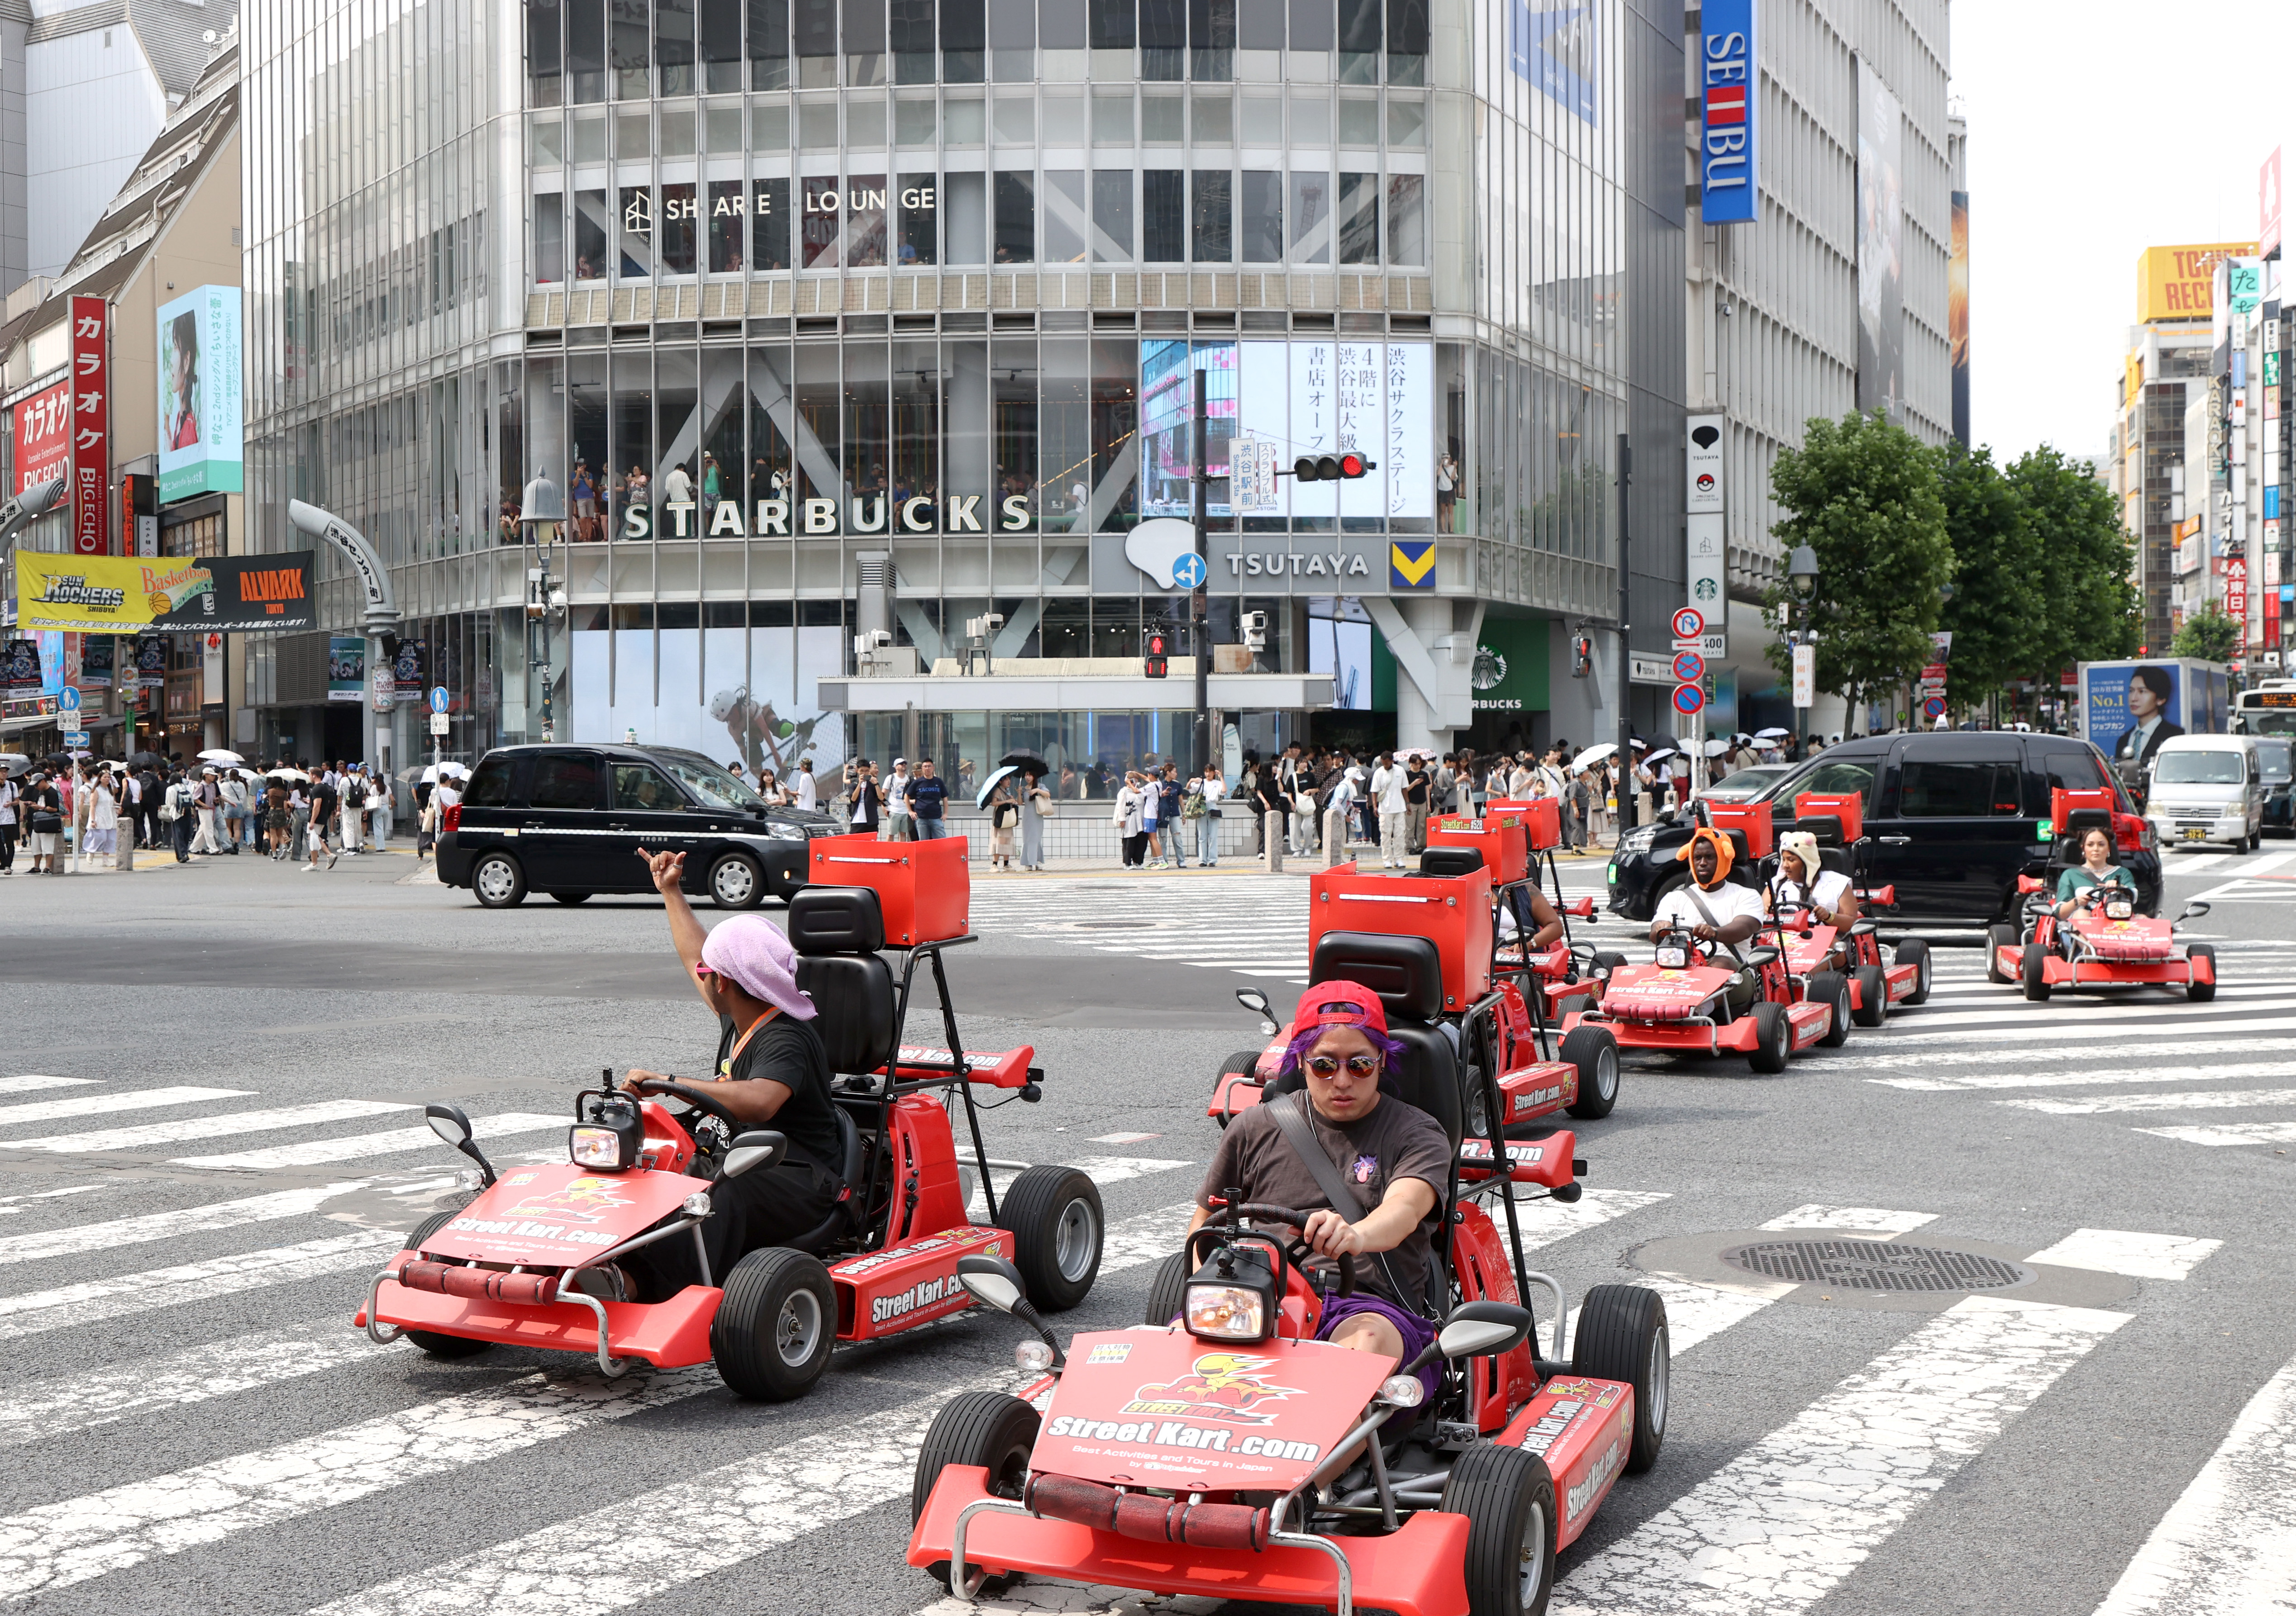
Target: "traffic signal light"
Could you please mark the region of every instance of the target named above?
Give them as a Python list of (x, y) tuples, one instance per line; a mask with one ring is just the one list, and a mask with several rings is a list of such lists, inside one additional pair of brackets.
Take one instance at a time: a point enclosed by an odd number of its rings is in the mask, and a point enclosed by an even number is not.
[(1146, 638), (1145, 677), (1160, 679), (1168, 677), (1168, 636), (1161, 630), (1151, 630)]
[(1573, 660), (1573, 677), (1583, 678), (1590, 677), (1593, 668), (1593, 643), (1591, 636), (1581, 634), (1573, 637), (1572, 644)]
[(1300, 456), (1295, 462), (1292, 474), (1297, 481), (1307, 482), (1359, 479), (1371, 470), (1376, 469), (1376, 464), (1353, 451), (1340, 455)]

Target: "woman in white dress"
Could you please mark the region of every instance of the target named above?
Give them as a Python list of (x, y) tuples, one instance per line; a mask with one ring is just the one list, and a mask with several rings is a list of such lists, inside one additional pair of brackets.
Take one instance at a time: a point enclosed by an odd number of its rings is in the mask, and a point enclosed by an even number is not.
[(1021, 822), (1021, 867), (1026, 870), (1041, 870), (1045, 867), (1044, 822), (1056, 813), (1054, 800), (1042, 775), (1026, 776)]

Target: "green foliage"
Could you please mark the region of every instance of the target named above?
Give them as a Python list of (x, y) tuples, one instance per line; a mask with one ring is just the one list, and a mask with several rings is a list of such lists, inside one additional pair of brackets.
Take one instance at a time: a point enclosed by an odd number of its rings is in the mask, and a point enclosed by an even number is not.
[(2197, 611), (2187, 616), (2175, 636), (2169, 650), (2172, 656), (2213, 662), (2228, 662), (2237, 652), (2241, 626), (2212, 602)]
[[(1772, 529), (1785, 552), (1808, 544), (1816, 553), (1819, 572), (1813, 595), (1793, 606), (1793, 627), (1817, 632), (1816, 683), (1821, 689), (1843, 692), (1857, 705), (1870, 694), (1910, 682), (1928, 658), (1940, 608), (1939, 590), (1955, 570), (1936, 454), (1878, 412), (1808, 421), (1801, 447), (1782, 451), (1772, 469), (1773, 493), (1788, 515)], [(1783, 609), (1795, 599), (1783, 581), (1766, 604), (1766, 619), (1783, 628)], [(1771, 646), (1770, 658), (1784, 672), (1791, 663), (1783, 644)]]
[(2011, 680), (2031, 673), (2047, 608), (2041, 590), (2041, 550), (2025, 513), (2019, 489), (1993, 463), (1989, 449), (1969, 450), (1956, 442), (1947, 445), (1939, 456), (1946, 524), (1956, 562), (1955, 593), (1940, 612), (1939, 627), (1953, 633), (1947, 693), (1950, 706), (1964, 710), (1984, 702)]
[(2038, 549), (2042, 611), (2028, 672), (2046, 688), (2053, 688), (2058, 673), (2081, 660), (2109, 660), (2136, 655), (2140, 631), (2139, 595), (2130, 579), (2135, 544), (2124, 528), (2112, 494), (2079, 466), (2046, 445), (2027, 453), (2008, 468), (2005, 475), (2015, 488)]

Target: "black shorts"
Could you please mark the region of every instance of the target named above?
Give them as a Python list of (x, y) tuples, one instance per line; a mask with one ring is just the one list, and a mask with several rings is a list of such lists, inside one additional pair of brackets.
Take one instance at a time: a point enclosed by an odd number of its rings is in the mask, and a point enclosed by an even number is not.
[[(787, 1243), (815, 1229), (829, 1216), (840, 1186), (836, 1175), (810, 1163), (790, 1161), (770, 1169), (759, 1168), (734, 1179), (718, 1181), (710, 1189), (713, 1210), (701, 1226), (709, 1263), (709, 1283), (722, 1286), (734, 1264), (752, 1251)], [(637, 1300), (663, 1301), (688, 1285), (704, 1284), (691, 1235), (664, 1239), (619, 1260), (637, 1284)]]

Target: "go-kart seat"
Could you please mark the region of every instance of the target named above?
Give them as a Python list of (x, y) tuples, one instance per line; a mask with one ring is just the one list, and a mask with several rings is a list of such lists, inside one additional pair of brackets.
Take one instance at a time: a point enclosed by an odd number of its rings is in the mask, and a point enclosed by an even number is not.
[(2081, 844), (2090, 830), (2100, 830), (2115, 841), (2115, 853), (2119, 852), (2112, 816), (2103, 809), (2082, 808), (2068, 812), (2066, 827), (2055, 838), (2052, 850), (2053, 861), (2070, 866), (2082, 863)]
[[(1329, 931), (1317, 939), (1311, 964), (1310, 982), (1341, 980), (1357, 982), (1379, 994), (1389, 1021), (1389, 1036), (1406, 1049), (1403, 1070), (1395, 1074), (1399, 1097), (1428, 1112), (1443, 1127), (1456, 1150), (1463, 1133), (1462, 1075), (1450, 1033), (1438, 1022), (1443, 1009), (1442, 972), (1435, 943), (1425, 938)], [(1280, 1089), (1272, 1084), (1267, 1093), (1272, 1098)], [(1283, 1081), (1297, 1087), (1297, 1075)]]
[(1479, 848), (1431, 845), (1422, 852), (1417, 874), (1423, 876), (1453, 878), (1466, 876), (1485, 867), (1485, 858)]
[(815, 1024), (824, 1041), (832, 1074), (859, 1074), (883, 1070), (893, 1053), (896, 1038), (894, 979), (881, 954), (885, 934), (878, 894), (869, 888), (808, 886), (789, 899), (787, 934), (798, 955), (796, 984), (811, 997), (818, 1013)]

